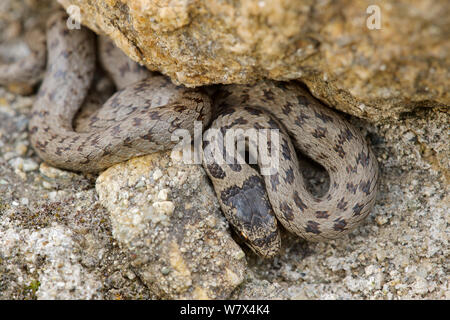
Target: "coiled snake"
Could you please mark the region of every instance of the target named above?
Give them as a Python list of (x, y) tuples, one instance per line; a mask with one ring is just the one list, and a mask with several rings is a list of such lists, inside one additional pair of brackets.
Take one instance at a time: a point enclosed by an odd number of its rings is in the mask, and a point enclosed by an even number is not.
[[(321, 240), (335, 238), (355, 228), (370, 212), (375, 200), (378, 171), (376, 159), (361, 134), (340, 116), (322, 105), (295, 82), (261, 81), (254, 85), (233, 85), (220, 87), (211, 104), (211, 98), (200, 89), (192, 89), (175, 86), (165, 77), (152, 74), (126, 58), (124, 54), (103, 39), (99, 43), (100, 56), (104, 67), (114, 80), (119, 90), (98, 110), (82, 120), (78, 130), (74, 130), (74, 120), (92, 84), (96, 64), (95, 37), (88, 29), (68, 30), (66, 26), (66, 16), (58, 11), (49, 21), (46, 38), (48, 56), (47, 71), (33, 107), (29, 128), (32, 146), (40, 157), (54, 166), (76, 171), (96, 172), (129, 158), (171, 148), (175, 144), (171, 140), (172, 133), (180, 127), (193, 133), (194, 121), (201, 121), (204, 127), (208, 126), (214, 112), (216, 116), (211, 126), (223, 133), (230, 129), (256, 130), (275, 129), (279, 131), (279, 143), (272, 146), (270, 152), (278, 151), (280, 155), (276, 172), (262, 176), (254, 167), (245, 163), (222, 163), (213, 157), (210, 146), (220, 142), (220, 135), (204, 135), (204, 147), (203, 165), (213, 184), (221, 206), (228, 220), (248, 242), (249, 246), (263, 257), (273, 257), (280, 249), (279, 221), (288, 231), (308, 240)], [(0, 84), (13, 81), (32, 81), (45, 61), (44, 37), (36, 37), (36, 43), (29, 57), (14, 64), (0, 65)], [(327, 194), (319, 199), (307, 192), (299, 166), (295, 147), (323, 166), (329, 174), (330, 186)], [(262, 166), (262, 158), (256, 154), (257, 162)], [(224, 149), (222, 155), (230, 152)]]

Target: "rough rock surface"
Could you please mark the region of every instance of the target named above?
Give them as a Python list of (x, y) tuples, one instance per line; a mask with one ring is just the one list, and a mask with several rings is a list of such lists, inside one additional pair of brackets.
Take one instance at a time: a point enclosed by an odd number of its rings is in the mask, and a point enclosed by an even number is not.
[[(110, 0), (98, 2), (87, 0), (58, 0), (66, 7), (77, 4), (81, 9), (81, 20), (94, 31), (108, 34), (130, 57), (171, 77), (174, 82), (194, 86), (216, 83), (247, 83), (264, 77), (279, 80), (299, 79), (307, 84), (314, 95), (333, 107), (356, 116), (376, 120), (396, 116), (419, 107), (450, 105), (450, 58), (448, 54), (450, 47), (449, 29), (450, 3), (446, 0), (388, 0), (384, 1), (350, 0), (331, 1), (265, 0), (226, 1), (218, 0)], [(372, 29), (374, 14), (368, 6), (376, 4), (380, 10), (380, 29)]]
[(113, 235), (131, 255), (131, 264), (144, 283), (160, 297), (172, 299), (186, 298), (191, 299), (225, 299), (243, 281), (246, 268), (245, 254), (231, 237), (226, 220), (221, 213), (214, 191), (208, 182), (207, 177), (201, 166), (183, 164), (180, 152), (174, 153), (174, 158), (167, 152), (138, 158), (113, 166), (101, 174), (97, 180), (96, 188), (101, 202), (110, 212)]

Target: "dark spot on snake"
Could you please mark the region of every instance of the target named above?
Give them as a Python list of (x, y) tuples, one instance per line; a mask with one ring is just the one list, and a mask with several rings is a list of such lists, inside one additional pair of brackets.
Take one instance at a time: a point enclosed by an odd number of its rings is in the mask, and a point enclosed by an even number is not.
[(137, 107), (132, 105), (134, 104), (132, 103), (131, 103), (128, 105), (123, 107), (123, 109), (127, 111), (126, 115), (130, 115), (136, 111), (137, 109)]
[(37, 97), (39, 98), (43, 97), (46, 93), (47, 92), (44, 86), (41, 86), (40, 90), (38, 92)]
[(306, 205), (299, 196), (298, 192), (296, 191), (294, 191), (294, 201), (297, 207), (302, 211), (303, 211), (308, 208)]
[(62, 58), (66, 59), (71, 55), (72, 51), (66, 50), (65, 50), (60, 53), (60, 57), (64, 57)]
[(30, 133), (33, 134), (37, 132), (38, 132), (39, 128), (36, 126), (34, 126), (30, 129)]
[(219, 93), (219, 95), (221, 99), (225, 99), (229, 97), (231, 94), (232, 96), (232, 92), (222, 88)]
[(346, 153), (341, 145), (335, 145), (333, 149), (338, 153), (339, 157), (342, 157), (340, 158), (344, 159), (346, 155)]
[(96, 124), (95, 123), (99, 120), (101, 120), (96, 116), (98, 115), (95, 115), (91, 117), (90, 120), (90, 125)]
[(185, 106), (181, 105), (178, 105), (176, 106), (172, 109), (176, 112), (180, 113), (184, 112), (187, 108)]
[(347, 222), (341, 217), (338, 218), (333, 221), (335, 222), (332, 228), (336, 231), (341, 232), (346, 230)]
[(149, 84), (147, 80), (143, 80), (138, 82), (133, 85), (133, 91), (136, 92), (140, 92), (146, 90), (149, 86)]
[(150, 119), (155, 120), (161, 120), (161, 117), (159, 112), (157, 111), (152, 111), (148, 113), (150, 118)]
[(285, 90), (287, 89), (286, 82), (281, 81), (278, 81), (274, 82), (275, 86), (281, 89)]
[(338, 136), (338, 142), (339, 144), (343, 144), (344, 142), (349, 141), (354, 137), (350, 129), (348, 128), (347, 127), (345, 131), (341, 131)]
[(282, 110), (283, 114), (288, 115), (289, 115), (292, 110), (292, 104), (289, 102), (287, 102), (284, 106), (283, 104)]
[(55, 49), (59, 44), (59, 39), (57, 38), (55, 38), (49, 45), (51, 49)]
[(327, 212), (329, 211), (316, 211), (315, 214), (316, 218), (321, 219), (326, 219), (331, 215)]
[(266, 99), (270, 101), (274, 100), (274, 93), (269, 89), (263, 89), (263, 94), (265, 98)]
[(233, 114), (236, 110), (234, 108), (230, 107), (226, 107), (222, 109), (221, 109), (219, 113), (220, 116), (224, 116)]
[(326, 137), (327, 129), (323, 127), (320, 127), (320, 126), (316, 128), (312, 134), (313, 137), (318, 138), (324, 138)]
[(244, 109), (249, 113), (253, 115), (258, 116), (262, 114), (263, 113), (262, 111), (255, 108), (249, 107), (245, 107)]
[(347, 165), (346, 169), (347, 173), (357, 173), (357, 165), (353, 166), (349, 164), (350, 165)]
[(63, 29), (62, 31), (61, 29), (61, 34), (64, 38), (65, 37), (70, 34), (68, 33), (71, 32), (67, 29)]
[(235, 119), (231, 125), (231, 126), (240, 125), (247, 124), (248, 122), (249, 121), (241, 117), (240, 117), (236, 119)]
[(67, 137), (61, 137), (58, 142), (59, 144), (63, 144), (67, 139)]
[(359, 162), (362, 166), (363, 167), (367, 167), (369, 165), (370, 159), (369, 154), (364, 153), (364, 151), (361, 151), (357, 156), (356, 161), (357, 165)]
[(112, 135), (115, 136), (119, 135), (121, 131), (121, 128), (119, 123), (118, 125), (114, 126), (111, 131)]
[[(242, 170), (242, 166), (240, 164), (234, 163), (230, 163), (232, 164), (228, 164), (229, 168), (233, 171), (236, 172), (240, 172)], [(237, 161), (235, 160), (234, 160), (235, 162)]]
[(57, 23), (56, 19), (55, 21), (53, 21), (49, 24), (48, 28), (50, 29), (54, 28)]
[(205, 102), (203, 97), (199, 97), (195, 95), (193, 96), (191, 96), (189, 97), (191, 101), (193, 101), (198, 104), (203, 104)]
[(67, 75), (67, 72), (62, 70), (58, 70), (54, 73), (54, 77), (56, 78), (60, 78), (65, 79)]
[(353, 213), (353, 216), (358, 216), (362, 213), (361, 212), (365, 206), (366, 205), (357, 203), (352, 209)]
[[(223, 139), (224, 136), (225, 138), (226, 136), (227, 130), (230, 129), (230, 126), (225, 125), (225, 126), (220, 127), (220, 133)], [(224, 147), (225, 149), (225, 145), (224, 143)]]
[(272, 186), (272, 191), (275, 191), (276, 193), (279, 183), (280, 185), (279, 177), (279, 173), (275, 173), (277, 174), (273, 174), (270, 176), (271, 188)]
[(264, 126), (263, 126), (258, 123), (254, 123), (253, 126), (254, 128), (258, 130), (263, 129), (264, 129)]
[(343, 210), (343, 211), (347, 209), (347, 206), (348, 202), (344, 200), (346, 199), (343, 197), (339, 202), (337, 205), (337, 209), (342, 210)]
[(320, 224), (317, 222), (309, 220), (305, 229), (306, 232), (315, 234), (319, 234), (321, 233), (319, 229)]
[(373, 181), (367, 180), (366, 182), (362, 181), (360, 182), (359, 189), (367, 195), (371, 194), (370, 193), (370, 190), (372, 182)]
[(109, 99), (108, 103), (109, 105), (115, 108), (119, 106), (120, 104), (119, 95), (117, 94), (115, 94)]
[(133, 125), (136, 126), (141, 126), (142, 122), (142, 119), (140, 118), (135, 117), (134, 119), (133, 117)]
[(357, 186), (352, 183), (353, 182), (348, 182), (346, 186), (346, 187), (348, 191), (353, 193), (354, 194), (355, 194), (357, 190)]
[(105, 148), (102, 153), (102, 157), (108, 156), (111, 155), (111, 151), (112, 150), (108, 149)]
[(285, 159), (290, 160), (292, 159), (290, 147), (289, 149), (289, 145), (288, 142), (284, 137), (283, 140), (281, 147), (282, 147), (282, 154), (284, 158)]
[(285, 202), (284, 202), (280, 204), (280, 210), (283, 214), (286, 220), (290, 221), (293, 220), (294, 216), (292, 208)]
[(292, 184), (294, 180), (294, 171), (292, 167), (290, 167), (286, 172), (286, 176), (284, 180), (287, 184)]
[(218, 179), (222, 179), (226, 177), (226, 174), (223, 170), (218, 164), (214, 163), (210, 164), (207, 164), (208, 171), (213, 177)]
[(210, 141), (206, 139), (204, 139), (203, 143), (203, 147), (205, 150), (210, 143)]
[(36, 144), (36, 146), (39, 150), (44, 151), (45, 151), (46, 148), (48, 144), (48, 141), (43, 142), (39, 141)]
[(300, 127), (302, 127), (304, 123), (305, 125), (305, 120), (309, 119), (309, 116), (305, 115), (303, 112), (299, 112), (301, 113), (296, 117), (295, 124)]
[(79, 152), (83, 152), (85, 145), (83, 142), (82, 144), (78, 146), (77, 151)]

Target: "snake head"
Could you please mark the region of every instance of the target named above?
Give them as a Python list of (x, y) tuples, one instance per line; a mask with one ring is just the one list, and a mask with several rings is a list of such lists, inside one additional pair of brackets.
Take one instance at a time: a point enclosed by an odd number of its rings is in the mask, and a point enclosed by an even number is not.
[(222, 209), (228, 212), (228, 219), (241, 236), (247, 245), (257, 254), (265, 258), (273, 258), (279, 251), (281, 242), (276, 219), (272, 208), (266, 194), (265, 189), (264, 182), (260, 176), (252, 176), (245, 180), (242, 187), (234, 187), (221, 195)]

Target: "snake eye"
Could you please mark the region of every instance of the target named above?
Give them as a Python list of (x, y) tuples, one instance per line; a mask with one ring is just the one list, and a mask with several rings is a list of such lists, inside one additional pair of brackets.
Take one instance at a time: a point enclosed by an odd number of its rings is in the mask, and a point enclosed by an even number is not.
[(242, 238), (243, 237), (246, 242), (248, 239), (247, 235), (242, 232), (241, 233)]

